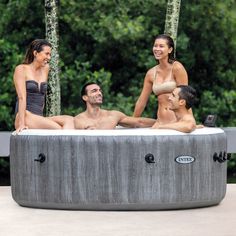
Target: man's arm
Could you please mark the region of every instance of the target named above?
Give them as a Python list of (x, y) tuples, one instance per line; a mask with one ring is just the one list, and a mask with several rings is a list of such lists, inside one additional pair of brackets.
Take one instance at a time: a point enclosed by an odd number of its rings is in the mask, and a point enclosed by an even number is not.
[(189, 116), (177, 122), (165, 124), (161, 124), (157, 121), (152, 127), (154, 129), (173, 129), (182, 132), (189, 133), (196, 129), (196, 124), (195, 119), (191, 116)]
[(122, 113), (123, 115), (121, 116), (119, 121), (118, 124), (122, 126), (136, 128), (141, 128), (150, 127), (155, 124), (156, 120), (155, 119), (140, 117), (136, 117), (126, 116), (126, 115)]

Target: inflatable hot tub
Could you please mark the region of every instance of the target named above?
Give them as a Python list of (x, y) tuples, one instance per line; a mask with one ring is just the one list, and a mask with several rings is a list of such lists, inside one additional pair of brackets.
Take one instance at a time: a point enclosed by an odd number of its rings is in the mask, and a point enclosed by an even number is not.
[(132, 129), (100, 130), (24, 130), (18, 135), (12, 135), (10, 142), (10, 160), (12, 196), (17, 203), (22, 206), (41, 208), (64, 209), (111, 210), (153, 210), (191, 208), (209, 206), (219, 204), (224, 197), (226, 192), (227, 144), (226, 135), (222, 129), (216, 128), (203, 128), (187, 134), (172, 130)]

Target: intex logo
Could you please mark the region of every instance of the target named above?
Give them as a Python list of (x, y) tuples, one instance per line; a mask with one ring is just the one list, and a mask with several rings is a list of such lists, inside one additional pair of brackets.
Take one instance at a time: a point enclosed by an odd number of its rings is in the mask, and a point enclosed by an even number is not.
[(195, 158), (191, 156), (185, 155), (181, 155), (183, 156), (179, 156), (175, 158), (175, 160), (177, 163), (184, 164), (189, 164), (195, 161)]

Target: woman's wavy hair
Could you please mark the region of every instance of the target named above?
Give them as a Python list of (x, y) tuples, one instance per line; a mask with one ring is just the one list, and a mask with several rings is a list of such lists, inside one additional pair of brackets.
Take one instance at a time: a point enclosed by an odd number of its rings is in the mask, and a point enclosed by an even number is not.
[(42, 51), (44, 46), (49, 46), (51, 48), (52, 46), (47, 40), (43, 39), (35, 39), (35, 40), (31, 42), (27, 49), (23, 62), (23, 64), (29, 64), (33, 62), (34, 58), (34, 51), (40, 52)]

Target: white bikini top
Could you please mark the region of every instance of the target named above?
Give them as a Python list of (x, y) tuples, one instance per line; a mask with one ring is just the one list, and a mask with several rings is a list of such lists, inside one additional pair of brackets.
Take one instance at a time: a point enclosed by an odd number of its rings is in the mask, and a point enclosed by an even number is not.
[(155, 74), (154, 76), (152, 89), (155, 95), (158, 95), (166, 93), (170, 93), (175, 89), (177, 85), (175, 81), (174, 79), (173, 81), (173, 74), (172, 72), (174, 63), (173, 63), (170, 74), (167, 79), (166, 79), (161, 83), (157, 83), (156, 79), (157, 75), (157, 66), (156, 69)]

